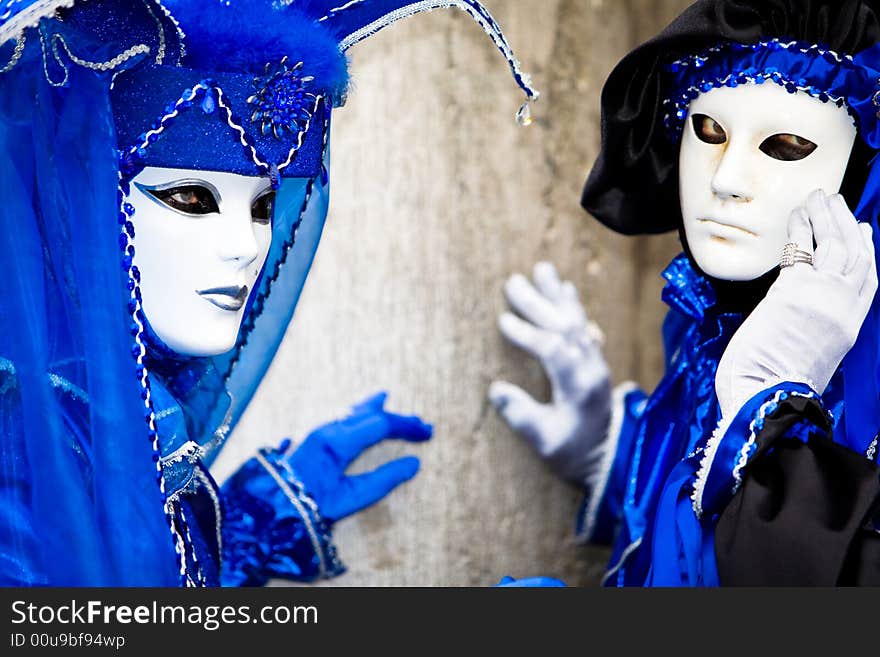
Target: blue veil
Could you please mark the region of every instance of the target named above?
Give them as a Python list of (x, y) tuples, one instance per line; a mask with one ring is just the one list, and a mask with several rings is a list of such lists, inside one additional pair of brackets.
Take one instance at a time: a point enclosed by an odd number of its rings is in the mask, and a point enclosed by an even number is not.
[[(200, 3), (178, 0), (22, 0), (0, 8), (0, 242), (0, 441), (0, 585), (177, 585), (184, 581), (185, 561), (174, 538), (180, 530), (166, 503), (170, 492), (162, 458), (188, 445), (171, 444), (158, 430), (159, 417), (173, 404), (183, 411), (192, 455), (209, 464), (245, 409), (270, 364), (292, 316), (318, 246), (329, 203), (329, 131), (331, 110), (346, 100), (346, 51), (350, 46), (403, 17), (438, 7), (459, 7), (480, 24), (507, 59), (528, 100), (537, 98), (490, 14), (476, 1), (391, 2), (386, 0)], [(186, 358), (173, 353), (153, 334), (141, 308), (135, 239), (137, 219), (127, 201), (130, 180), (146, 165), (204, 168), (271, 177), (278, 191), (269, 257), (248, 305), (236, 347), (216, 358)], [(306, 82), (318, 89), (291, 115), (279, 106), (251, 109), (281, 87), (300, 100)], [(274, 57), (279, 46), (292, 61), (303, 60), (308, 77)], [(262, 58), (259, 73), (246, 61), (225, 65), (242, 51)], [(280, 25), (276, 40), (262, 37), (273, 22)]]
[[(4, 198), (0, 243), (7, 252), (0, 265), (3, 288), (0, 304), (0, 425), (0, 496), (5, 507), (0, 564), (0, 581), (4, 584), (175, 584), (173, 548), (159, 510), (163, 503), (156, 481), (157, 472), (143, 422), (144, 408), (135, 383), (135, 365), (130, 356), (131, 338), (119, 317), (125, 317), (127, 301), (126, 280), (118, 259), (117, 188), (115, 137), (105, 82), (89, 71), (72, 69), (70, 87), (54, 89), (43, 75), (32, 74), (43, 58), (32, 51), (0, 86), (0, 150), (3, 154), (0, 185)], [(81, 116), (89, 116), (89, 139), (82, 139)], [(138, 496), (123, 493), (134, 489), (144, 492)]]

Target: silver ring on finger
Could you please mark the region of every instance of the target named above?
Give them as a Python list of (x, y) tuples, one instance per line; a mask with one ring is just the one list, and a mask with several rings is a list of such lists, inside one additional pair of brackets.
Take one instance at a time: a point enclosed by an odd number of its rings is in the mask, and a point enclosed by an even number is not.
[(794, 243), (789, 243), (785, 245), (780, 263), (781, 268), (790, 267), (800, 263), (813, 265), (813, 258), (812, 254), (800, 249), (798, 244)]

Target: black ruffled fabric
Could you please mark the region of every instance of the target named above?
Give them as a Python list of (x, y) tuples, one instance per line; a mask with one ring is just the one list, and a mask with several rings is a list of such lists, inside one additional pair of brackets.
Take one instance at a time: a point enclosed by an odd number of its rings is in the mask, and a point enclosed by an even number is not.
[(793, 397), (781, 404), (775, 413), (768, 417), (757, 439), (758, 449), (746, 468), (742, 486), (720, 517), (716, 531), (716, 557), (720, 583), (727, 586), (880, 586), (880, 536), (876, 524), (880, 517), (880, 468), (866, 457), (833, 442), (828, 435), (830, 426), (817, 400)]
[(656, 37), (633, 51), (618, 64), (605, 84), (602, 95), (602, 148), (585, 186), (582, 199), (583, 207), (609, 228), (624, 234), (656, 234), (676, 229), (682, 223), (678, 190), (678, 145), (668, 139), (663, 123), (663, 66), (674, 58), (702, 50), (724, 40), (752, 43), (776, 37), (817, 43), (842, 54), (856, 54), (880, 41), (880, 0), (698, 0)]

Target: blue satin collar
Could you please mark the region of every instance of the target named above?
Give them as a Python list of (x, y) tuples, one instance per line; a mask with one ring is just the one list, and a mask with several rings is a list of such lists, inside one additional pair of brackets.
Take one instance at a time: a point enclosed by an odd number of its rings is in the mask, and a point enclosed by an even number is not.
[(673, 260), (663, 272), (662, 276), (667, 282), (662, 292), (662, 300), (672, 308), (697, 321), (701, 321), (708, 309), (715, 305), (716, 301), (715, 293), (710, 283), (696, 272), (687, 256), (682, 254)]

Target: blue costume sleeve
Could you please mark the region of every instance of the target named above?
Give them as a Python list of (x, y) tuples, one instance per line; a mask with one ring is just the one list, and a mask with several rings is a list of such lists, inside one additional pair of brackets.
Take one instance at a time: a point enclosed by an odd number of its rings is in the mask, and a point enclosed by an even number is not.
[(244, 464), (221, 488), (224, 508), (223, 534), (223, 561), (221, 580), (223, 586), (260, 586), (275, 577), (305, 582), (341, 574), (345, 570), (331, 541), (331, 525), (320, 514), (317, 506), (295, 474), (279, 449), (262, 449), (255, 457)]
[[(754, 452), (757, 438), (763, 429), (766, 418), (778, 409), (780, 404), (790, 399), (819, 399), (815, 392), (803, 384), (782, 382), (756, 395), (742, 406), (734, 418), (720, 421), (705, 445), (678, 463), (666, 479), (653, 523), (653, 536), (646, 540), (651, 546), (651, 571), (646, 584), (653, 586), (717, 586), (719, 582), (714, 550), (715, 528), (718, 516), (742, 483), (745, 467)], [(806, 432), (811, 430), (811, 423), (802, 423), (794, 429)]]
[(623, 383), (614, 389), (612, 403), (612, 414), (607, 437), (601, 447), (599, 466), (586, 483), (586, 493), (578, 514), (576, 530), (578, 538), (584, 542), (610, 544), (614, 541), (615, 530), (623, 512), (623, 498), (626, 485), (626, 476), (632, 456), (639, 420), (644, 409), (647, 395), (631, 383)]
[(862, 568), (879, 549), (872, 524), (880, 504), (880, 478), (873, 458), (834, 441), (835, 424), (818, 394), (802, 383), (782, 382), (756, 395), (729, 421), (722, 421), (703, 450), (680, 463), (668, 478), (658, 509), (652, 543), (652, 571), (648, 583), (653, 586), (816, 584), (834, 585), (849, 568), (861, 568), (851, 579), (865, 582), (877, 577), (878, 569)]

